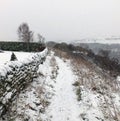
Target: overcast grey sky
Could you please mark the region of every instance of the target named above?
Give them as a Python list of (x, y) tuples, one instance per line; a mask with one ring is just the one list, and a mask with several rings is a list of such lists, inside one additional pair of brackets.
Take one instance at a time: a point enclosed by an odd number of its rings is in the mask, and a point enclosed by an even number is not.
[(47, 41), (50, 40), (77, 40), (83, 37), (94, 37), (109, 36), (113, 35), (118, 36), (120, 36), (120, 0), (0, 0), (0, 40), (8, 40), (17, 39), (17, 32), (16, 32), (19, 25), (23, 22), (27, 22), (29, 25), (31, 30), (32, 30), (37, 33), (41, 33), (46, 39)]

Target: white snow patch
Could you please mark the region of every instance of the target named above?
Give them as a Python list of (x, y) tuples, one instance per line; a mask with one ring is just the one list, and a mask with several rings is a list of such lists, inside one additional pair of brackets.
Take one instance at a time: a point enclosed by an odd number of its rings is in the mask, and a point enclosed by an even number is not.
[[(0, 53), (0, 66), (5, 64), (6, 63), (10, 61), (11, 56), (12, 52), (10, 51), (4, 51)], [(33, 53), (25, 52), (15, 52), (13, 51), (19, 61), (24, 61), (24, 59), (30, 57), (28, 56), (32, 54)]]
[(100, 121), (98, 120), (103, 121), (104, 117), (99, 107), (99, 95), (97, 94), (95, 94), (89, 90), (85, 89), (83, 88), (85, 87), (81, 87), (81, 97), (82, 99), (79, 104), (80, 106), (80, 110), (81, 108), (80, 112), (80, 116), (81, 116), (83, 120), (88, 121)]

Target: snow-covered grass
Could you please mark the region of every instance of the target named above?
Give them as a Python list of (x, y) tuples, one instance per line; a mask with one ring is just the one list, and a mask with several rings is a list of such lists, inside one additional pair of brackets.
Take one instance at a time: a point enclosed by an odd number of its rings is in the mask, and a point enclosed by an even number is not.
[(80, 87), (81, 99), (79, 102), (81, 110), (80, 113), (81, 117), (82, 115), (83, 120), (96, 121), (120, 121), (120, 111), (118, 107), (120, 106), (120, 94), (119, 96), (120, 86), (119, 79), (120, 78), (116, 79), (112, 77), (106, 72), (101, 69), (94, 64), (91, 63), (81, 58), (72, 58), (71, 64), (73, 68), (74, 74), (76, 74), (78, 78), (76, 82), (80, 84), (75, 85), (75, 87), (77, 91)]

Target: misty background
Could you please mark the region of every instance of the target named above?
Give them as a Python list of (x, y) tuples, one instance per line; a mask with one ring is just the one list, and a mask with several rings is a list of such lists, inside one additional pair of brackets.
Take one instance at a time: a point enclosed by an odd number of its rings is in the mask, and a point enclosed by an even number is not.
[(40, 33), (42, 35), (46, 38), (46, 41), (61, 41), (59, 40), (65, 41), (78, 40), (82, 38), (90, 38), (103, 37), (116, 36), (120, 36), (120, 0), (0, 0), (0, 40), (17, 40), (17, 29), (19, 25), (23, 22), (27, 22), (30, 27), (30, 29), (36, 33)]

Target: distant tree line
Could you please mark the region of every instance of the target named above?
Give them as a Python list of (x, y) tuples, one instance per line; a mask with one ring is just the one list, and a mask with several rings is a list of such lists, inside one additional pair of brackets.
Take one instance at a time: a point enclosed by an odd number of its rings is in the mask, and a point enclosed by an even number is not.
[(34, 42), (30, 43), (29, 44), (29, 49), (28, 51), (27, 44), (28, 43), (22, 42), (9, 42), (11, 41), (7, 42), (3, 41), (4, 42), (0, 41), (0, 48), (2, 53), (2, 50), (9, 51), (16, 51), (31, 52), (39, 52), (45, 49), (46, 46), (45, 46), (42, 44)]

